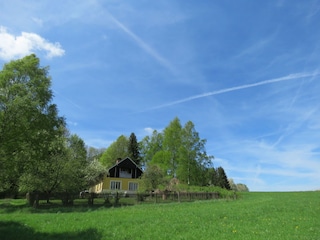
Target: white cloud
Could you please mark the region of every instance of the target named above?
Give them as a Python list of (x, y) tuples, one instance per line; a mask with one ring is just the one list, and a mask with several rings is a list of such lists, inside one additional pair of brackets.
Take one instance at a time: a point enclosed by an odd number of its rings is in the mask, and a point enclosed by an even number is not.
[(46, 52), (46, 57), (49, 58), (56, 57), (64, 55), (65, 51), (61, 46), (60, 43), (52, 43), (43, 38), (37, 34), (33, 33), (22, 32), (20, 36), (15, 36), (9, 33), (5, 27), (0, 26), (0, 59), (7, 60), (15, 59), (16, 58), (20, 58), (27, 55), (38, 51), (42, 51)]
[(144, 127), (144, 130), (147, 135), (151, 135), (155, 129), (154, 129), (150, 127), (146, 127), (145, 129)]

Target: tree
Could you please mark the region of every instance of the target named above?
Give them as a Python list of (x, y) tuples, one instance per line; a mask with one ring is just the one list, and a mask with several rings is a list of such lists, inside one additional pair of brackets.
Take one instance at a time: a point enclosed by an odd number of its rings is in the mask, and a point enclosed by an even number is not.
[(59, 187), (62, 191), (67, 192), (75, 193), (80, 191), (87, 187), (87, 183), (85, 179), (86, 172), (85, 172), (88, 165), (88, 161), (86, 160), (87, 154), (84, 141), (78, 136), (73, 134), (66, 138), (67, 148), (67, 159), (65, 159), (64, 167), (62, 171), (61, 180), (61, 184)]
[(156, 153), (162, 150), (163, 140), (163, 134), (158, 132), (156, 131), (158, 130), (154, 130), (151, 136), (147, 136), (139, 143), (141, 152), (141, 165), (146, 166), (153, 158)]
[(99, 159), (102, 165), (106, 166), (108, 168), (115, 164), (117, 159), (122, 158), (120, 159), (127, 157), (128, 155), (128, 138), (123, 135), (121, 135), (118, 139), (109, 146), (102, 155), (100, 159)]
[(190, 120), (182, 128), (180, 121), (176, 116), (164, 130), (161, 134), (154, 130), (152, 135), (144, 138), (140, 143), (143, 162), (147, 165), (148, 163), (155, 164), (163, 170), (165, 174), (172, 178), (177, 177), (182, 182), (197, 185), (207, 185), (209, 181), (208, 178), (208, 167), (209, 167), (214, 156), (208, 156), (205, 149), (206, 140), (200, 138), (199, 134), (195, 129), (194, 125)]
[(237, 191), (242, 192), (249, 192), (249, 189), (245, 184), (239, 183), (237, 185), (236, 183), (237, 189)]
[(179, 149), (178, 158), (178, 164), (177, 175), (178, 179), (188, 184), (199, 185), (203, 185), (207, 184), (207, 179), (205, 178), (205, 174), (207, 167), (210, 163), (213, 157), (206, 154), (205, 147), (206, 140), (200, 139), (199, 134), (195, 129), (194, 124), (189, 120), (182, 129), (181, 134), (181, 145)]
[(139, 145), (136, 136), (134, 133), (131, 133), (128, 142), (128, 155), (138, 166), (142, 165), (140, 164), (141, 160), (140, 156)]
[(68, 153), (66, 146), (66, 129), (61, 127), (60, 131), (64, 133), (56, 136), (55, 140), (52, 141), (46, 155), (45, 160), (39, 160), (35, 166), (22, 173), (20, 179), (19, 187), (21, 192), (40, 192), (45, 193), (47, 198), (47, 202), (49, 202), (49, 198), (52, 192), (58, 189), (61, 185), (65, 172), (65, 165), (69, 158)]
[(218, 174), (215, 168), (213, 167), (211, 167), (207, 169), (207, 180), (209, 185), (219, 186), (218, 185)]
[(164, 174), (162, 169), (157, 165), (156, 164), (152, 164), (148, 166), (146, 170), (143, 174), (141, 179), (143, 187), (142, 188), (147, 191), (155, 190), (155, 189), (159, 188), (159, 186), (165, 182)]
[(85, 176), (84, 178), (86, 182), (86, 186), (91, 187), (97, 184), (103, 180), (104, 176), (108, 175), (107, 174), (107, 170), (99, 161), (95, 159), (89, 163), (85, 170)]
[(101, 159), (99, 158), (101, 157), (103, 153), (106, 149), (102, 148), (87, 147), (87, 161), (90, 162), (91, 162), (97, 159)]
[(217, 186), (222, 187), (220, 188), (224, 188), (228, 190), (230, 190), (231, 189), (229, 184), (227, 176), (223, 168), (222, 167), (218, 167), (216, 171), (217, 173)]
[(59, 134), (60, 127), (65, 125), (64, 119), (59, 117), (56, 105), (51, 103), (53, 95), (51, 89), (51, 80), (48, 74), (48, 67), (39, 67), (40, 61), (34, 54), (12, 62), (4, 65), (3, 69), (0, 73), (0, 172), (1, 190), (18, 188), (20, 176), (24, 174), (33, 174), (37, 168), (43, 165), (42, 163), (47, 160), (48, 151), (51, 147)]
[(229, 185), (231, 190), (238, 191), (237, 186), (232, 178), (230, 178), (229, 180), (228, 178)]
[(87, 187), (87, 181), (85, 180), (85, 176), (88, 163), (86, 159), (86, 151), (84, 143), (82, 139), (76, 135), (69, 135), (67, 129), (60, 129), (65, 133), (52, 142), (51, 148), (49, 149), (47, 157), (45, 161), (39, 161), (36, 167), (31, 171), (24, 172), (21, 177), (20, 189), (23, 191), (34, 192), (34, 191), (44, 193), (46, 194), (48, 203), (50, 195), (54, 192), (76, 193)]
[(170, 160), (167, 169), (168, 174), (172, 177), (176, 177), (178, 165), (178, 157), (179, 149), (181, 145), (181, 131), (182, 127), (179, 119), (176, 116), (169, 124), (164, 130), (163, 137), (163, 151), (169, 152), (170, 154)]

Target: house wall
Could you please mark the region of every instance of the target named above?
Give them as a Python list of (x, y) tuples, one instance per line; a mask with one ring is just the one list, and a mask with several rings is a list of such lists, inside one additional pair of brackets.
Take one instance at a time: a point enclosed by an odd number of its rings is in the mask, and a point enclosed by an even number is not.
[[(108, 192), (113, 191), (119, 191), (136, 192), (139, 188), (139, 179), (125, 178), (119, 178), (109, 177), (105, 177), (102, 182), (98, 184), (91, 188), (89, 189), (92, 191), (96, 193)], [(111, 189), (111, 182), (114, 182), (113, 185), (113, 187), (117, 186), (117, 187), (121, 187), (116, 189)], [(130, 183), (132, 188), (136, 186), (137, 188), (136, 190), (130, 189), (129, 190)], [(120, 186), (116, 183), (115, 182), (119, 182), (120, 182)]]

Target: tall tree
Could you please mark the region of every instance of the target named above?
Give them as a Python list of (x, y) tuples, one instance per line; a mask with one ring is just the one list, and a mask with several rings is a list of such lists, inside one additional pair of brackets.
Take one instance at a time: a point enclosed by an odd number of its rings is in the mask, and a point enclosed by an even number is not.
[(177, 175), (178, 179), (189, 184), (196, 185), (202, 185), (206, 184), (205, 173), (206, 170), (213, 157), (206, 154), (205, 146), (206, 140), (200, 138), (199, 133), (195, 129), (194, 124), (189, 120), (182, 129), (181, 134), (181, 145), (179, 149), (179, 153)]
[(48, 67), (40, 67), (40, 60), (33, 54), (18, 60), (12, 61), (4, 65), (3, 69), (0, 73), (0, 180), (2, 183), (0, 188), (17, 188), (19, 179), (22, 174), (28, 172), (32, 174), (40, 161), (45, 161), (48, 154), (48, 149), (52, 148), (52, 143), (59, 134), (59, 127), (65, 125), (63, 118), (59, 117), (56, 105), (52, 104), (51, 78), (48, 75)]
[(83, 189), (87, 187), (87, 183), (84, 177), (86, 175), (85, 171), (89, 163), (86, 158), (87, 154), (84, 141), (80, 137), (75, 134), (71, 134), (73, 135), (68, 136), (66, 140), (67, 146), (67, 152), (68, 154), (64, 166), (62, 173), (61, 186), (59, 186), (62, 191), (69, 192), (78, 192)]
[(128, 142), (128, 155), (138, 166), (142, 165), (140, 164), (141, 160), (139, 146), (136, 136), (134, 133), (131, 133)]
[(172, 177), (176, 177), (178, 165), (178, 159), (179, 149), (181, 145), (181, 131), (182, 127), (179, 118), (175, 117), (164, 130), (163, 137), (163, 151), (169, 152), (170, 154), (170, 161), (168, 166), (168, 174)]
[(156, 153), (162, 150), (163, 140), (163, 134), (158, 132), (157, 130), (154, 130), (151, 136), (147, 136), (143, 138), (141, 142), (139, 143), (141, 152), (141, 165), (143, 166), (147, 166), (148, 163), (152, 160)]

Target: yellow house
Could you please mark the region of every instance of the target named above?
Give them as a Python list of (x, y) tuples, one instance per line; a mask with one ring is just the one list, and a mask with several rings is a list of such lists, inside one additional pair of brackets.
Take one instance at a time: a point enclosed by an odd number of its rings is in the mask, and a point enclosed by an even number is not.
[(136, 192), (139, 188), (139, 180), (143, 172), (141, 168), (137, 166), (135, 162), (134, 162), (128, 157), (118, 161), (115, 165), (108, 169), (108, 174), (101, 182), (90, 189), (91, 192), (100, 193), (116, 191), (124, 191), (129, 193)]

